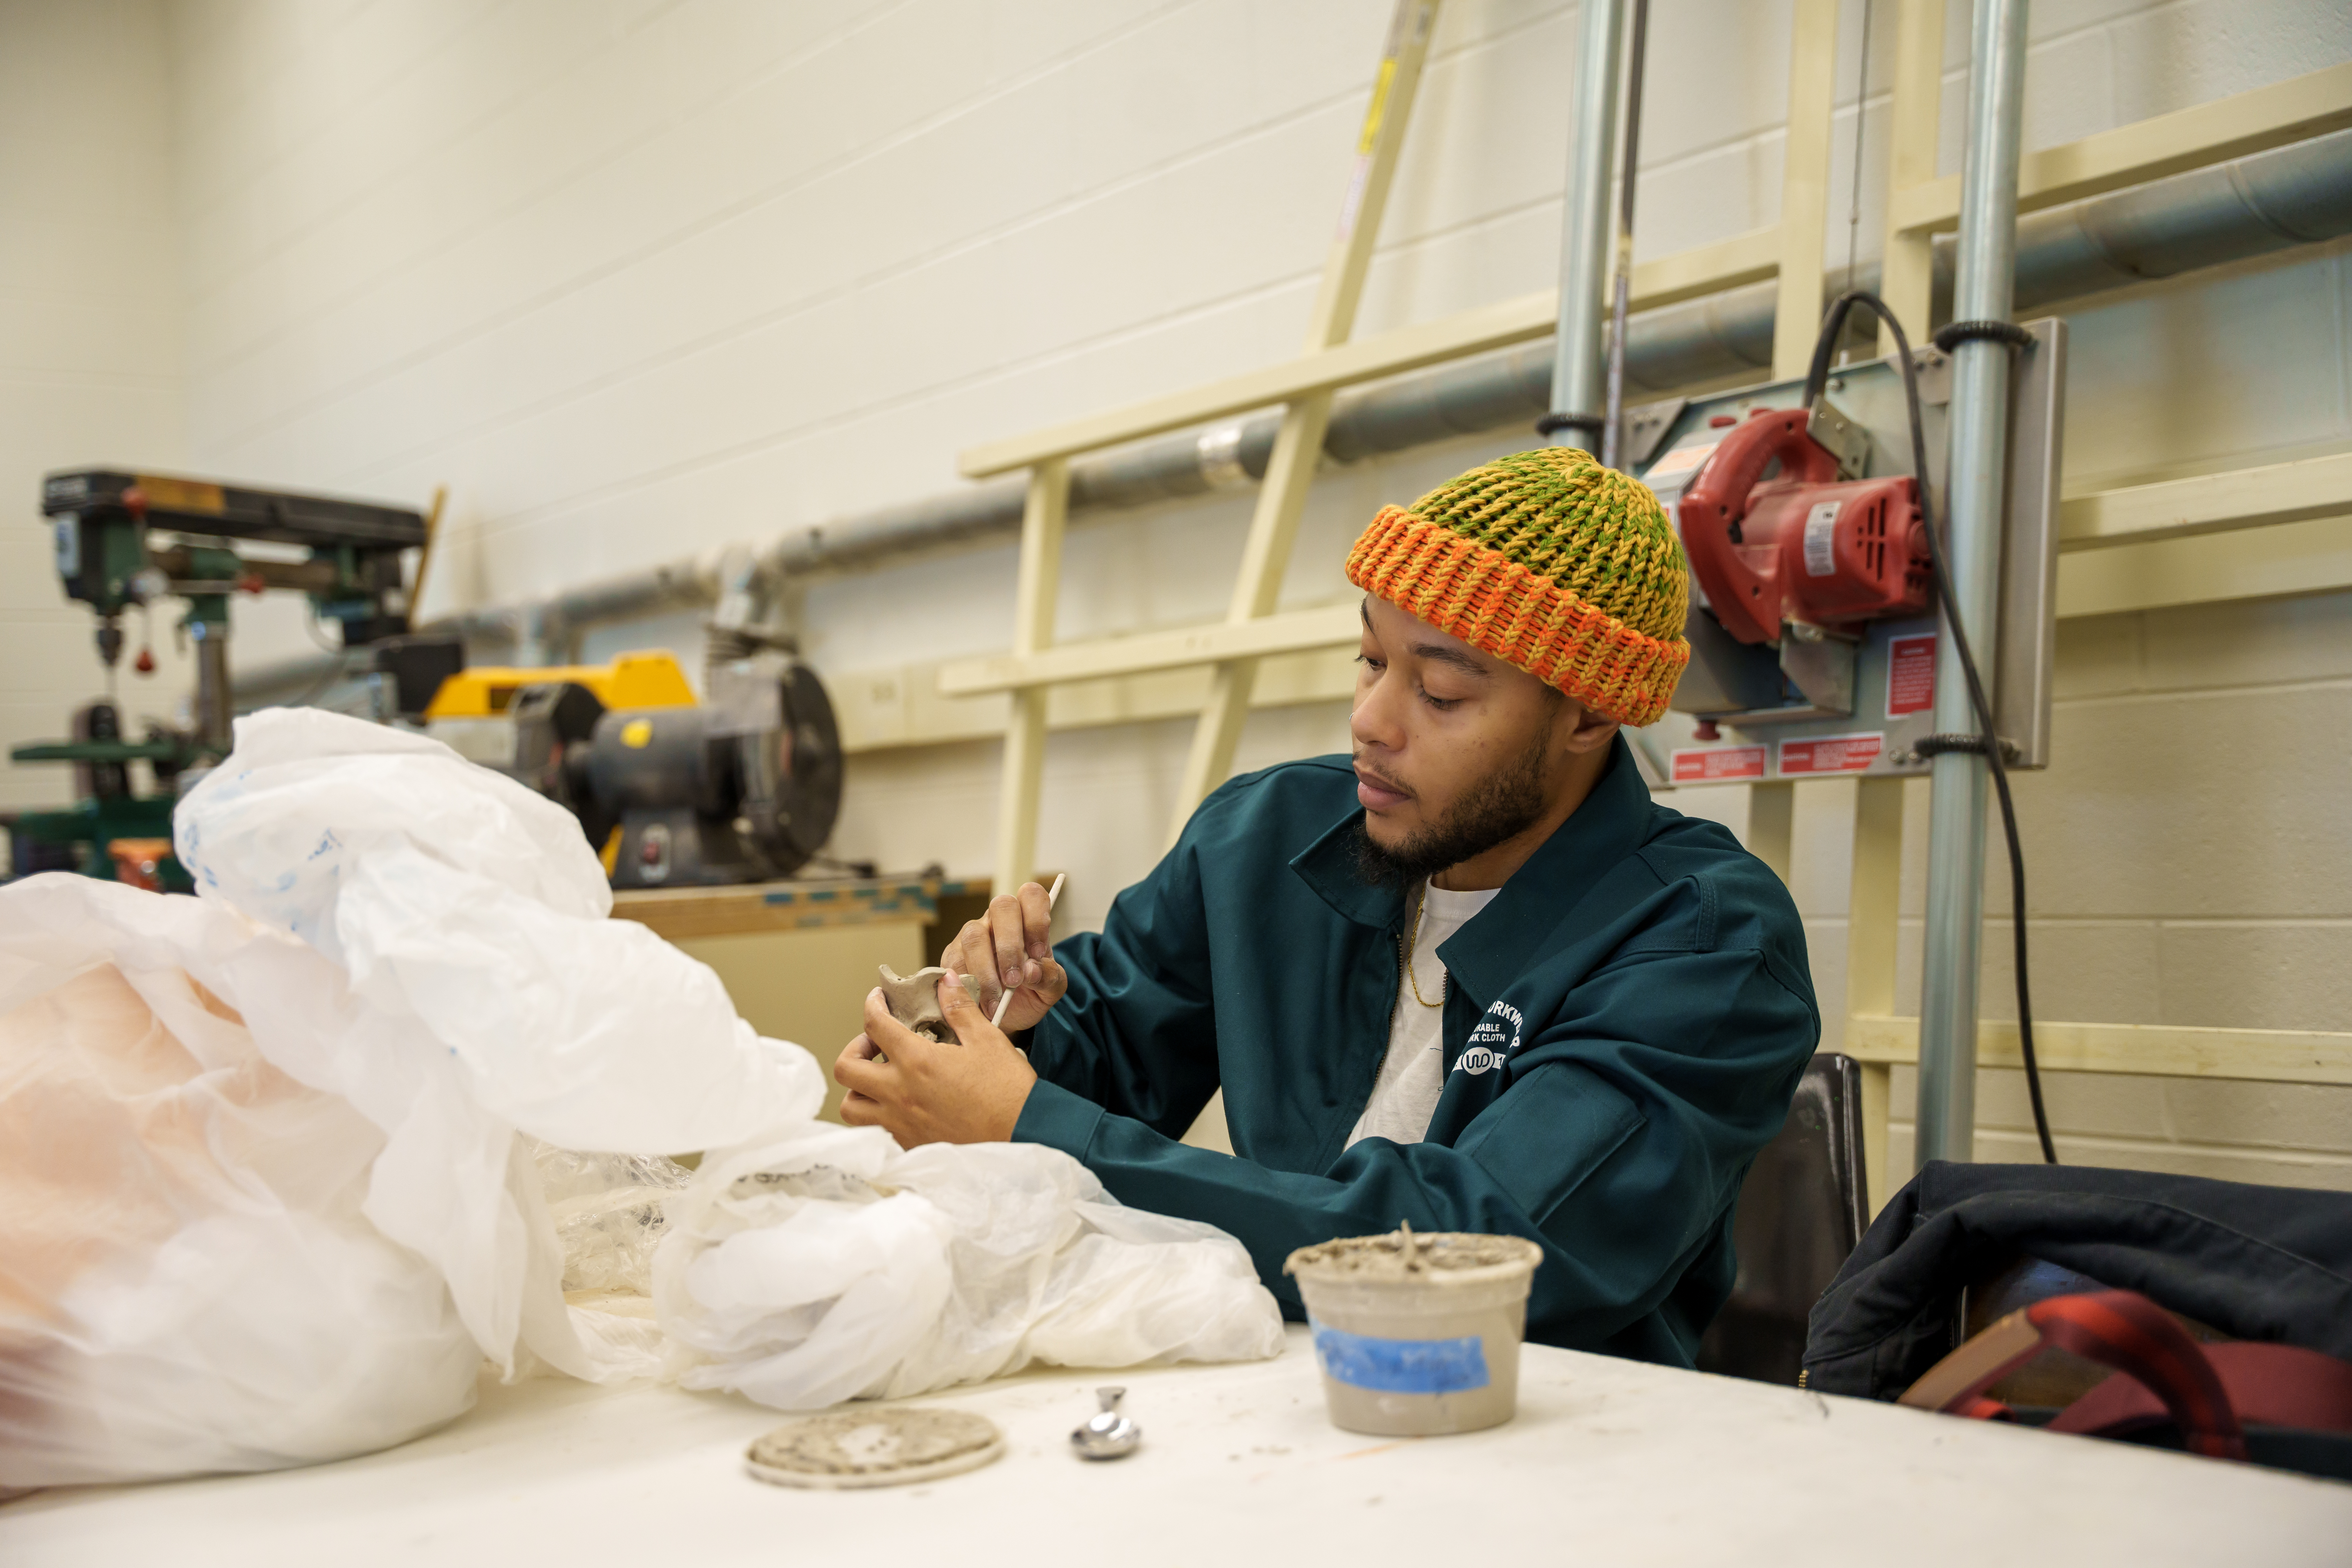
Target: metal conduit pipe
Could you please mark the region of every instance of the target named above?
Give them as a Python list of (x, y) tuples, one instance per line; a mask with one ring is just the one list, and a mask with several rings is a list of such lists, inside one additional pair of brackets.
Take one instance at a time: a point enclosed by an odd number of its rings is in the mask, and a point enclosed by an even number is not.
[[(1984, 756), (1948, 751), (1932, 758), (1915, 1153), (1918, 1168), (1935, 1160), (1970, 1161), (1973, 1150), (1988, 766)], [(2028, 0), (1979, 0), (1972, 19), (1968, 143), (1961, 194), (1955, 312), (1967, 322), (2007, 323), (2015, 310), (2017, 205)], [(1953, 350), (1945, 525), (1950, 573), (1939, 615), (1989, 660), (1998, 643), (2011, 348), (1977, 335), (1959, 342)], [(1937, 734), (1978, 733), (1978, 718), (1956, 633), (1937, 643), (1933, 720)]]
[[(2017, 241), (2016, 308), (2022, 310), (2352, 233), (2352, 130), (2021, 218)], [(1544, 338), (1343, 394), (1337, 401), (1324, 450), (1345, 463), (1532, 422), (1549, 408), (1555, 348)], [(1019, 529), (1024, 487), (1017, 475), (794, 531), (761, 547), (765, 563), (791, 577), (860, 569), (898, 554), (1010, 537)], [(1250, 486), (1262, 478), (1281, 416), (1270, 411), (1116, 449), (1073, 464), (1071, 507), (1084, 510), (1139, 506)], [(1767, 282), (1643, 313), (1628, 323), (1627, 379), (1651, 395), (1769, 370), (1776, 286)], [(543, 602), (472, 610), (436, 624), (482, 639), (532, 645), (542, 660), (583, 626), (710, 604), (724, 549), (571, 588)], [(266, 692), (314, 683), (330, 661), (314, 657), (255, 667), (238, 677), (239, 692)], [(1945, 316), (1953, 266), (1948, 236), (1936, 247), (1937, 318)], [(1874, 287), (1874, 267), (1856, 279)]]
[[(1563, 216), (1560, 286), (1552, 387), (1559, 414), (1586, 421), (1602, 414), (1604, 400), (1604, 359), (1607, 350), (1603, 299), (1611, 263), (1610, 197), (1614, 172), (1625, 0), (1583, 0), (1574, 127)], [(1597, 453), (1602, 445), (1598, 426), (1569, 423), (1550, 431), (1549, 441)]]

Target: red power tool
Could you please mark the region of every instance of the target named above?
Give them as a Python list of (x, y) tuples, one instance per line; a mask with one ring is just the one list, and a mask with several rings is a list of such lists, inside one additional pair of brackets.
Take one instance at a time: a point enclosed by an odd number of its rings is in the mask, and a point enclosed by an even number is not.
[[(1838, 458), (1809, 434), (1806, 409), (1759, 410), (1727, 435), (1677, 505), (1682, 538), (1694, 570), (1721, 625), (1741, 643), (1778, 643), (1784, 621), (1831, 626), (1925, 613), (1931, 600), (1928, 545), (1913, 477), (1838, 481)], [(1775, 458), (1780, 472), (1769, 482), (1759, 482)]]

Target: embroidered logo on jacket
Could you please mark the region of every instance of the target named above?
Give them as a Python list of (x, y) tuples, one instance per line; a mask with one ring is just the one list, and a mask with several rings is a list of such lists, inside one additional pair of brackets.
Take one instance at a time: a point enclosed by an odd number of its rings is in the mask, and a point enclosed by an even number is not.
[(1489, 1007), (1471, 1034), (1455, 1068), (1475, 1077), (1503, 1067), (1510, 1052), (1518, 1048), (1524, 1019), (1520, 1011), (1505, 1002), (1497, 1001)]

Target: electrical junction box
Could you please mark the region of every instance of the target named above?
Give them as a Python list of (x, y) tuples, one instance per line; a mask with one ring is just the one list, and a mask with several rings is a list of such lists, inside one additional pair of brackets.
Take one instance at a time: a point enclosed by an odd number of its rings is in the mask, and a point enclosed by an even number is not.
[[(1748, 593), (1769, 605), (1776, 566), (1790, 606), (1810, 606), (1819, 620), (1789, 619), (1780, 606), (1712, 605), (1697, 573), (1686, 633), (1693, 655), (1664, 721), (1629, 735), (1654, 786), (1769, 781), (1832, 775), (1924, 776), (1930, 763), (1912, 750), (1931, 731), (1939, 637), (1937, 616), (1903, 585), (1902, 504), (1912, 463), (1908, 419), (1900, 369), (1891, 356), (1835, 370), (1805, 426), (1810, 449), (1794, 466), (1833, 462), (1836, 471), (1783, 477), (1774, 461), (1754, 491), (1768, 524), (1727, 552), (1719, 539), (1685, 539), (1685, 554), (1707, 562), (1717, 591)], [(2048, 765), (2066, 326), (2048, 317), (2023, 324), (2032, 342), (2011, 355), (2000, 620), (1992, 633), (1970, 627), (2000, 734), (2017, 748), (2012, 769)], [(1671, 518), (1727, 440), (1751, 420), (1801, 410), (1801, 379), (1649, 406), (1629, 420), (1629, 448)], [(1935, 516), (1945, 523), (1950, 362), (1939, 349), (1915, 350)], [(1765, 503), (1804, 478), (1843, 505), (1808, 505), (1780, 520)], [(1874, 518), (1883, 531), (1865, 539)]]

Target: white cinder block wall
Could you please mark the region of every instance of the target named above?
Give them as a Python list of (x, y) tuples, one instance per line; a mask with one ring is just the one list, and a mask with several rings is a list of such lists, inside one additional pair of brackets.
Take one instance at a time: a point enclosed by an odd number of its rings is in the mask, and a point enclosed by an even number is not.
[[(180, 234), (186, 463), (199, 470), (418, 500), (449, 484), (454, 542), (426, 610), (522, 600), (588, 577), (950, 489), (959, 447), (1278, 359), (1297, 349), (1389, 9), (1386, 0), (835, 1), (186, 0), (119, 9), (167, 59), (176, 112), (139, 155), (169, 167)], [(2044, 1016), (2337, 1028), (2352, 1027), (2352, 595), (2085, 617), (2063, 626), (2057, 767), (2022, 783)], [(2077, 309), (2066, 468), (2076, 489), (2352, 446), (2352, 279), (2341, 245), (2087, 303)], [(1491, 301), (1553, 281), (1576, 19), (1565, 0), (1448, 0), (1360, 327), (1370, 331)], [(2028, 144), (2044, 146), (2352, 58), (2352, 15), (2334, 0), (2040, 0), (2028, 85)], [(1639, 248), (1660, 255), (1769, 222), (1777, 215), (1790, 16), (1786, 0), (1656, 0)], [(2119, 1080), (2053, 1084), (2068, 1157), (2352, 1187), (2352, 1096)], [(1072, 872), (1066, 922), (1087, 926), (1157, 853), (1188, 730), (1161, 722), (1055, 735), (1040, 857)], [(997, 546), (807, 585), (805, 647), (831, 677), (1005, 645), (1014, 557)], [(1061, 635), (1177, 624), (1223, 610), (1248, 499), (1220, 497), (1096, 521), (1072, 535)], [(845, 855), (984, 872), (995, 805), (995, 745), (981, 742), (858, 755), (836, 849)], [(1285, 597), (1300, 605), (1339, 595), (1339, 553), (1370, 511), (1520, 441), (1507, 434), (1330, 472), (1318, 483)], [(1850, 784), (1801, 790), (1795, 879), (1833, 1034), (1841, 1001)], [(1874, 0), (1859, 225), (1834, 203), (1830, 255), (1875, 255), (1895, 5)], [(1243, 765), (1344, 746), (1345, 712), (1328, 703), (1255, 714)], [(1849, 189), (1863, 0), (1847, 0), (1833, 191)], [(1950, 0), (1943, 163), (1958, 167), (1969, 5)], [(304, 647), (288, 605), (239, 608), (243, 653), (262, 659)], [(2021, 1151), (2019, 1094), (1987, 1074), (1987, 1152)], [(590, 654), (663, 640), (696, 654), (690, 618), (597, 631)], [(13, 35), (55, 50), (57, 5), (7, 11)], [(1683, 793), (1675, 805), (1745, 826), (1738, 790)], [(2005, 931), (1989, 932), (1988, 1012), (2006, 1007)], [(1919, 868), (1914, 846), (1905, 975), (1915, 987)]]
[[(105, 692), (90, 614), (64, 599), (55, 570), (52, 540), (37, 510), (41, 475), (51, 468), (103, 462), (176, 467), (184, 458), (177, 213), (171, 160), (171, 68), (161, 10), (145, 0), (6, 0), (0, 4), (0, 749), (67, 735), (72, 708)], [(158, 616), (152, 628), (157, 673), (142, 680), (131, 669), (144, 627), (133, 615), (118, 679), (126, 731), (137, 736), (150, 719), (169, 721), (194, 678), (173, 638), (173, 617)], [(60, 805), (71, 795), (71, 770), (57, 764), (0, 765), (0, 808)]]

